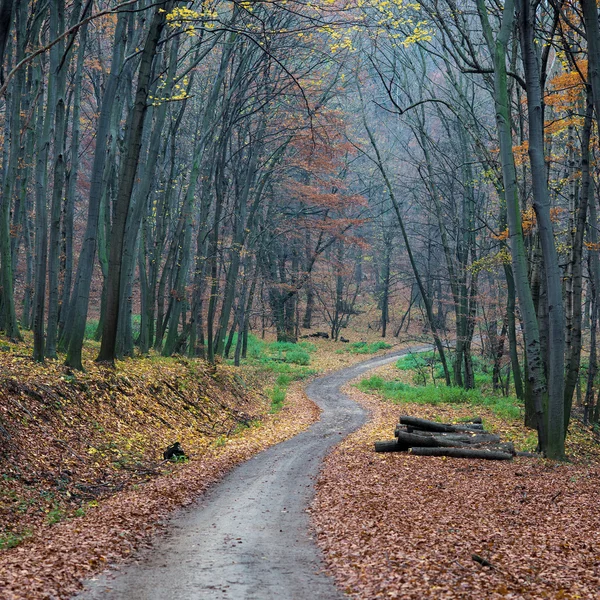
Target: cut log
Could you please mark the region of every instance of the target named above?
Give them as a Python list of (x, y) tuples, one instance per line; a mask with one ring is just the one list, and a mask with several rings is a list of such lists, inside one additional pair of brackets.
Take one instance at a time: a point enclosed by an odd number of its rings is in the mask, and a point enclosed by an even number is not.
[(444, 437), (432, 435), (418, 435), (409, 433), (402, 431), (395, 431), (395, 434), (398, 441), (398, 445), (405, 449), (417, 446), (418, 447), (462, 447), (466, 445), (466, 441), (459, 439), (449, 439), (448, 437)]
[(436, 434), (435, 437), (439, 439), (446, 439), (454, 441), (459, 441), (469, 445), (489, 443), (500, 443), (500, 436), (495, 434), (487, 433), (454, 433), (452, 434)]
[[(483, 429), (483, 425), (458, 425), (442, 424), (452, 429), (447, 432), (478, 432), (487, 433), (487, 431)], [(405, 427), (408, 432), (411, 433), (421, 434), (426, 433), (446, 433), (444, 432), (431, 431), (430, 429), (422, 429), (417, 427), (402, 425), (397, 425), (400, 427)]]
[(444, 424), (408, 416), (400, 416), (400, 424), (406, 425), (426, 431), (435, 432), (450, 432), (454, 431), (453, 425)]
[(541, 456), (539, 453), (522, 451), (521, 451), (515, 451), (515, 456), (523, 457), (527, 457), (538, 458)]
[(499, 443), (487, 443), (470, 445), (467, 447), (473, 448), (477, 448), (489, 450), (498, 451), (509, 453), (514, 456), (518, 454), (517, 453), (512, 442), (503, 442)]
[(399, 424), (406, 426), (409, 432), (417, 432), (421, 431), (428, 432), (436, 432), (443, 433), (469, 431), (484, 431), (483, 425), (479, 423), (461, 423), (457, 424), (439, 423), (413, 417), (405, 416), (401, 416)]
[[(419, 432), (413, 431), (411, 434), (400, 427), (395, 428), (394, 436), (398, 438), (402, 437), (403, 441), (415, 446), (437, 447), (430, 442), (418, 444), (417, 441), (425, 439), (428, 440), (433, 438), (439, 441), (437, 442), (448, 441), (459, 442), (470, 445), (488, 443), (496, 443), (500, 442), (500, 437), (495, 434), (479, 432), (447, 433)], [(436, 445), (447, 445), (440, 443)]]
[(375, 452), (395, 452), (403, 450), (398, 444), (397, 440), (391, 440), (389, 441), (376, 441), (374, 445), (375, 445)]
[(397, 438), (398, 444), (408, 447), (416, 446), (429, 447), (438, 447), (438, 444), (432, 435), (419, 435), (402, 431), (397, 429), (394, 433), (396, 438)]
[(455, 458), (485, 459), (490, 460), (512, 460), (512, 454), (505, 452), (482, 449), (462, 448), (441, 448), (419, 447), (413, 447), (408, 451), (412, 454), (418, 456), (443, 456)]
[(455, 431), (484, 431), (483, 425), (481, 424), (455, 424), (457, 425), (453, 425)]

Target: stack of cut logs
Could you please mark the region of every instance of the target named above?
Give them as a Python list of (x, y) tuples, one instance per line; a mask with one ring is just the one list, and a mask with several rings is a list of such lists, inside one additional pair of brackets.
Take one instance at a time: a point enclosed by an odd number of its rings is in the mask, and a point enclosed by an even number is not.
[(444, 424), (408, 416), (401, 416), (400, 421), (395, 430), (396, 440), (375, 442), (375, 452), (400, 452), (405, 451), (418, 456), (444, 456), (458, 458), (469, 458), (499, 460), (511, 460), (513, 456), (517, 454), (512, 443), (502, 443), (499, 436), (486, 431), (483, 427), (481, 418), (477, 417), (458, 424)]

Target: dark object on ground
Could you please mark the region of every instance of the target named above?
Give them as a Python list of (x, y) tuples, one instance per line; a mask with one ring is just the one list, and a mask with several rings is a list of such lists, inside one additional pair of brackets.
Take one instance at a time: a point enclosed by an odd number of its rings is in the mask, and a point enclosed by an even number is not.
[(498, 451), (483, 449), (461, 448), (433, 448), (413, 447), (408, 451), (412, 454), (419, 456), (427, 456), (461, 458), (470, 458), (494, 460), (512, 460), (513, 456), (509, 453)]
[(472, 560), (479, 563), (480, 564), (485, 567), (489, 567), (494, 569), (496, 568), (492, 563), (480, 556), (476, 554), (472, 554)]
[(315, 338), (329, 339), (329, 334), (325, 332), (319, 332), (321, 331), (317, 332), (311, 334), (310, 333), (308, 337)]
[(179, 442), (175, 442), (175, 443), (171, 445), (164, 451), (163, 456), (164, 460), (170, 460), (182, 458), (187, 457)]
[(347, 339), (343, 337), (340, 337), (340, 341), (343, 343), (349, 343), (350, 340)]
[(404, 415), (400, 417), (400, 424), (406, 425), (423, 431), (438, 432), (445, 432), (447, 433), (456, 431), (453, 425), (434, 422), (419, 418)]
[(422, 456), (446, 456), (458, 458), (478, 458), (498, 460), (511, 460), (513, 456), (517, 455), (513, 444), (509, 442), (502, 443), (499, 436), (484, 430), (482, 423), (476, 423), (481, 418), (477, 417), (469, 420), (470, 424), (459, 424), (439, 423), (408, 416), (400, 416), (400, 422), (394, 432), (396, 440), (375, 442), (375, 452), (407, 452)]
[(400, 416), (400, 425), (406, 425), (408, 433), (413, 431), (449, 433), (454, 432), (466, 432), (473, 431), (482, 432), (484, 431), (482, 423), (470, 423), (446, 424), (408, 416)]
[(399, 451), (399, 445), (397, 440), (392, 440), (388, 441), (375, 441), (375, 452), (395, 452)]
[[(453, 444), (445, 442), (456, 442), (462, 445), (473, 445), (485, 443), (496, 443), (500, 442), (500, 438), (497, 434), (492, 434), (486, 431), (461, 433), (437, 434), (422, 432), (408, 432), (404, 431), (398, 426), (393, 434), (398, 438), (400, 443), (406, 443), (413, 446), (417, 445), (427, 447), (452, 446)], [(415, 443), (419, 441), (424, 441), (424, 443)]]

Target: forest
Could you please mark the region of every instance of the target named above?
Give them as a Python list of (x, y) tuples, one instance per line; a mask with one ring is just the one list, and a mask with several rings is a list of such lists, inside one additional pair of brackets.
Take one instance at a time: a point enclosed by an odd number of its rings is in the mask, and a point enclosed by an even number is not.
[(1, 0), (0, 5), (0, 118), (2, 146), (2, 186), (0, 206), (0, 329), (9, 341), (33, 340), (27, 350), (36, 362), (59, 359), (72, 369), (82, 370), (85, 339), (99, 340), (98, 362), (151, 353), (239, 361), (247, 352), (249, 333), (273, 329), (279, 342), (294, 342), (311, 327), (324, 328), (335, 341), (363, 314), (381, 338), (396, 336), (414, 320), (432, 336), (447, 386), (474, 387), (473, 342), (479, 342), (493, 367), (494, 388), (523, 400), (525, 424), (538, 431), (539, 449), (549, 458), (563, 458), (566, 431), (575, 405), (586, 421), (599, 422), (597, 337), (600, 272), (598, 225), (598, 126), (600, 122), (600, 40), (597, 4), (592, 0), (475, 0), (358, 0), (193, 2), (129, 0)]
[[(86, 578), (129, 556), (174, 507), (187, 505), (236, 465), (287, 439), (294, 447), (307, 488), (316, 489), (311, 528), (339, 587), (360, 597), (461, 598), (592, 598), (598, 589), (597, 475), (600, 458), (600, 232), (600, 20), (597, 0), (0, 0), (0, 597), (69, 599)], [(484, 466), (437, 447), (415, 455), (374, 454), (372, 443), (398, 426), (399, 402), (415, 412), (402, 419), (430, 420), (429, 443), (484, 434), (517, 449), (503, 465)], [(267, 464), (235, 491), (250, 504), (262, 492), (279, 516), (293, 512), (291, 499), (249, 485), (282, 466)], [(437, 576), (446, 597), (420, 575), (426, 571)], [(241, 520), (239, 536), (225, 541), (249, 546)], [(322, 446), (300, 445), (313, 429)], [(361, 381), (360, 363), (379, 369)], [(430, 548), (446, 553), (423, 563)], [(287, 598), (308, 593), (301, 583)], [(174, 597), (175, 582), (160, 597)], [(276, 551), (278, 542), (256, 553)]]

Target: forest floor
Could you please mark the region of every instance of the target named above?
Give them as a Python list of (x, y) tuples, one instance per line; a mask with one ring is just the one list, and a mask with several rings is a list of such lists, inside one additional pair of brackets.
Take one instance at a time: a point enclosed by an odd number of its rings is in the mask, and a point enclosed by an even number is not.
[[(80, 581), (131, 555), (137, 548), (149, 544), (154, 534), (164, 529), (165, 519), (174, 508), (187, 505), (236, 465), (269, 446), (294, 436), (319, 419), (319, 410), (304, 394), (299, 380), (363, 360), (366, 353), (380, 354), (388, 349), (366, 341), (351, 348), (346, 344), (313, 339), (293, 347), (262, 343), (254, 358), (238, 369), (225, 363), (213, 368), (201, 361), (179, 357), (165, 359), (156, 356), (118, 361), (115, 370), (93, 363), (95, 346), (88, 348), (85, 373), (73, 372), (58, 361), (47, 361), (43, 366), (31, 362), (29, 345), (3, 345), (0, 360), (0, 597), (4, 599), (69, 598), (80, 586)], [(162, 451), (175, 441), (180, 441), (189, 458), (180, 462), (162, 461)]]
[[(348, 385), (345, 392), (372, 414), (368, 424), (338, 445), (325, 461), (317, 487), (317, 496), (311, 508), (312, 521), (329, 570), (339, 586), (352, 598), (453, 599), (539, 598), (574, 599), (598, 598), (600, 587), (600, 446), (579, 422), (571, 422), (567, 446), (570, 462), (558, 463), (537, 458), (515, 458), (513, 462), (421, 457), (400, 453), (374, 453), (373, 441), (393, 438), (394, 428), (402, 414), (450, 422), (477, 414), (483, 417), (486, 428), (501, 435), (503, 440), (514, 441), (517, 449), (531, 449), (531, 434), (515, 419), (502, 417), (490, 407), (459, 404), (392, 403), (378, 394), (360, 392), (355, 385)], [(390, 364), (377, 373), (382, 380), (401, 379), (407, 376)], [(472, 558), (476, 554), (492, 565), (483, 567)]]
[[(350, 345), (312, 338), (293, 345), (255, 341), (241, 370), (225, 363), (212, 367), (197, 359), (148, 357), (119, 361), (113, 370), (93, 363), (94, 346), (89, 349), (85, 373), (74, 373), (55, 360), (36, 366), (27, 355), (28, 346), (1, 346), (0, 361), (0, 599), (68, 599), (87, 579), (160, 539), (175, 508), (189, 505), (236, 466), (269, 446), (296, 436), (319, 419), (319, 410), (302, 390), (302, 380), (327, 371), (334, 371), (390, 350), (371, 336)], [(415, 378), (440, 377), (426, 360), (426, 367), (406, 371), (391, 363), (370, 374), (359, 386), (347, 385), (344, 392), (370, 413), (369, 423), (337, 445), (324, 462), (311, 511), (313, 527), (329, 571), (342, 591), (355, 598), (528, 598), (597, 598), (600, 587), (600, 449), (592, 431), (573, 420), (567, 442), (568, 462), (557, 463), (536, 458), (516, 458), (512, 463), (374, 453), (373, 441), (391, 438), (400, 413), (447, 421), (481, 415), (487, 428), (524, 450), (532, 450), (536, 437), (521, 425), (520, 408), (509, 399), (493, 399), (482, 394), (423, 404), (433, 388), (414, 386)], [(179, 440), (190, 458), (180, 462), (162, 461), (163, 449)], [(388, 387), (396, 400), (383, 398)], [(473, 561), (473, 554), (492, 566)]]

